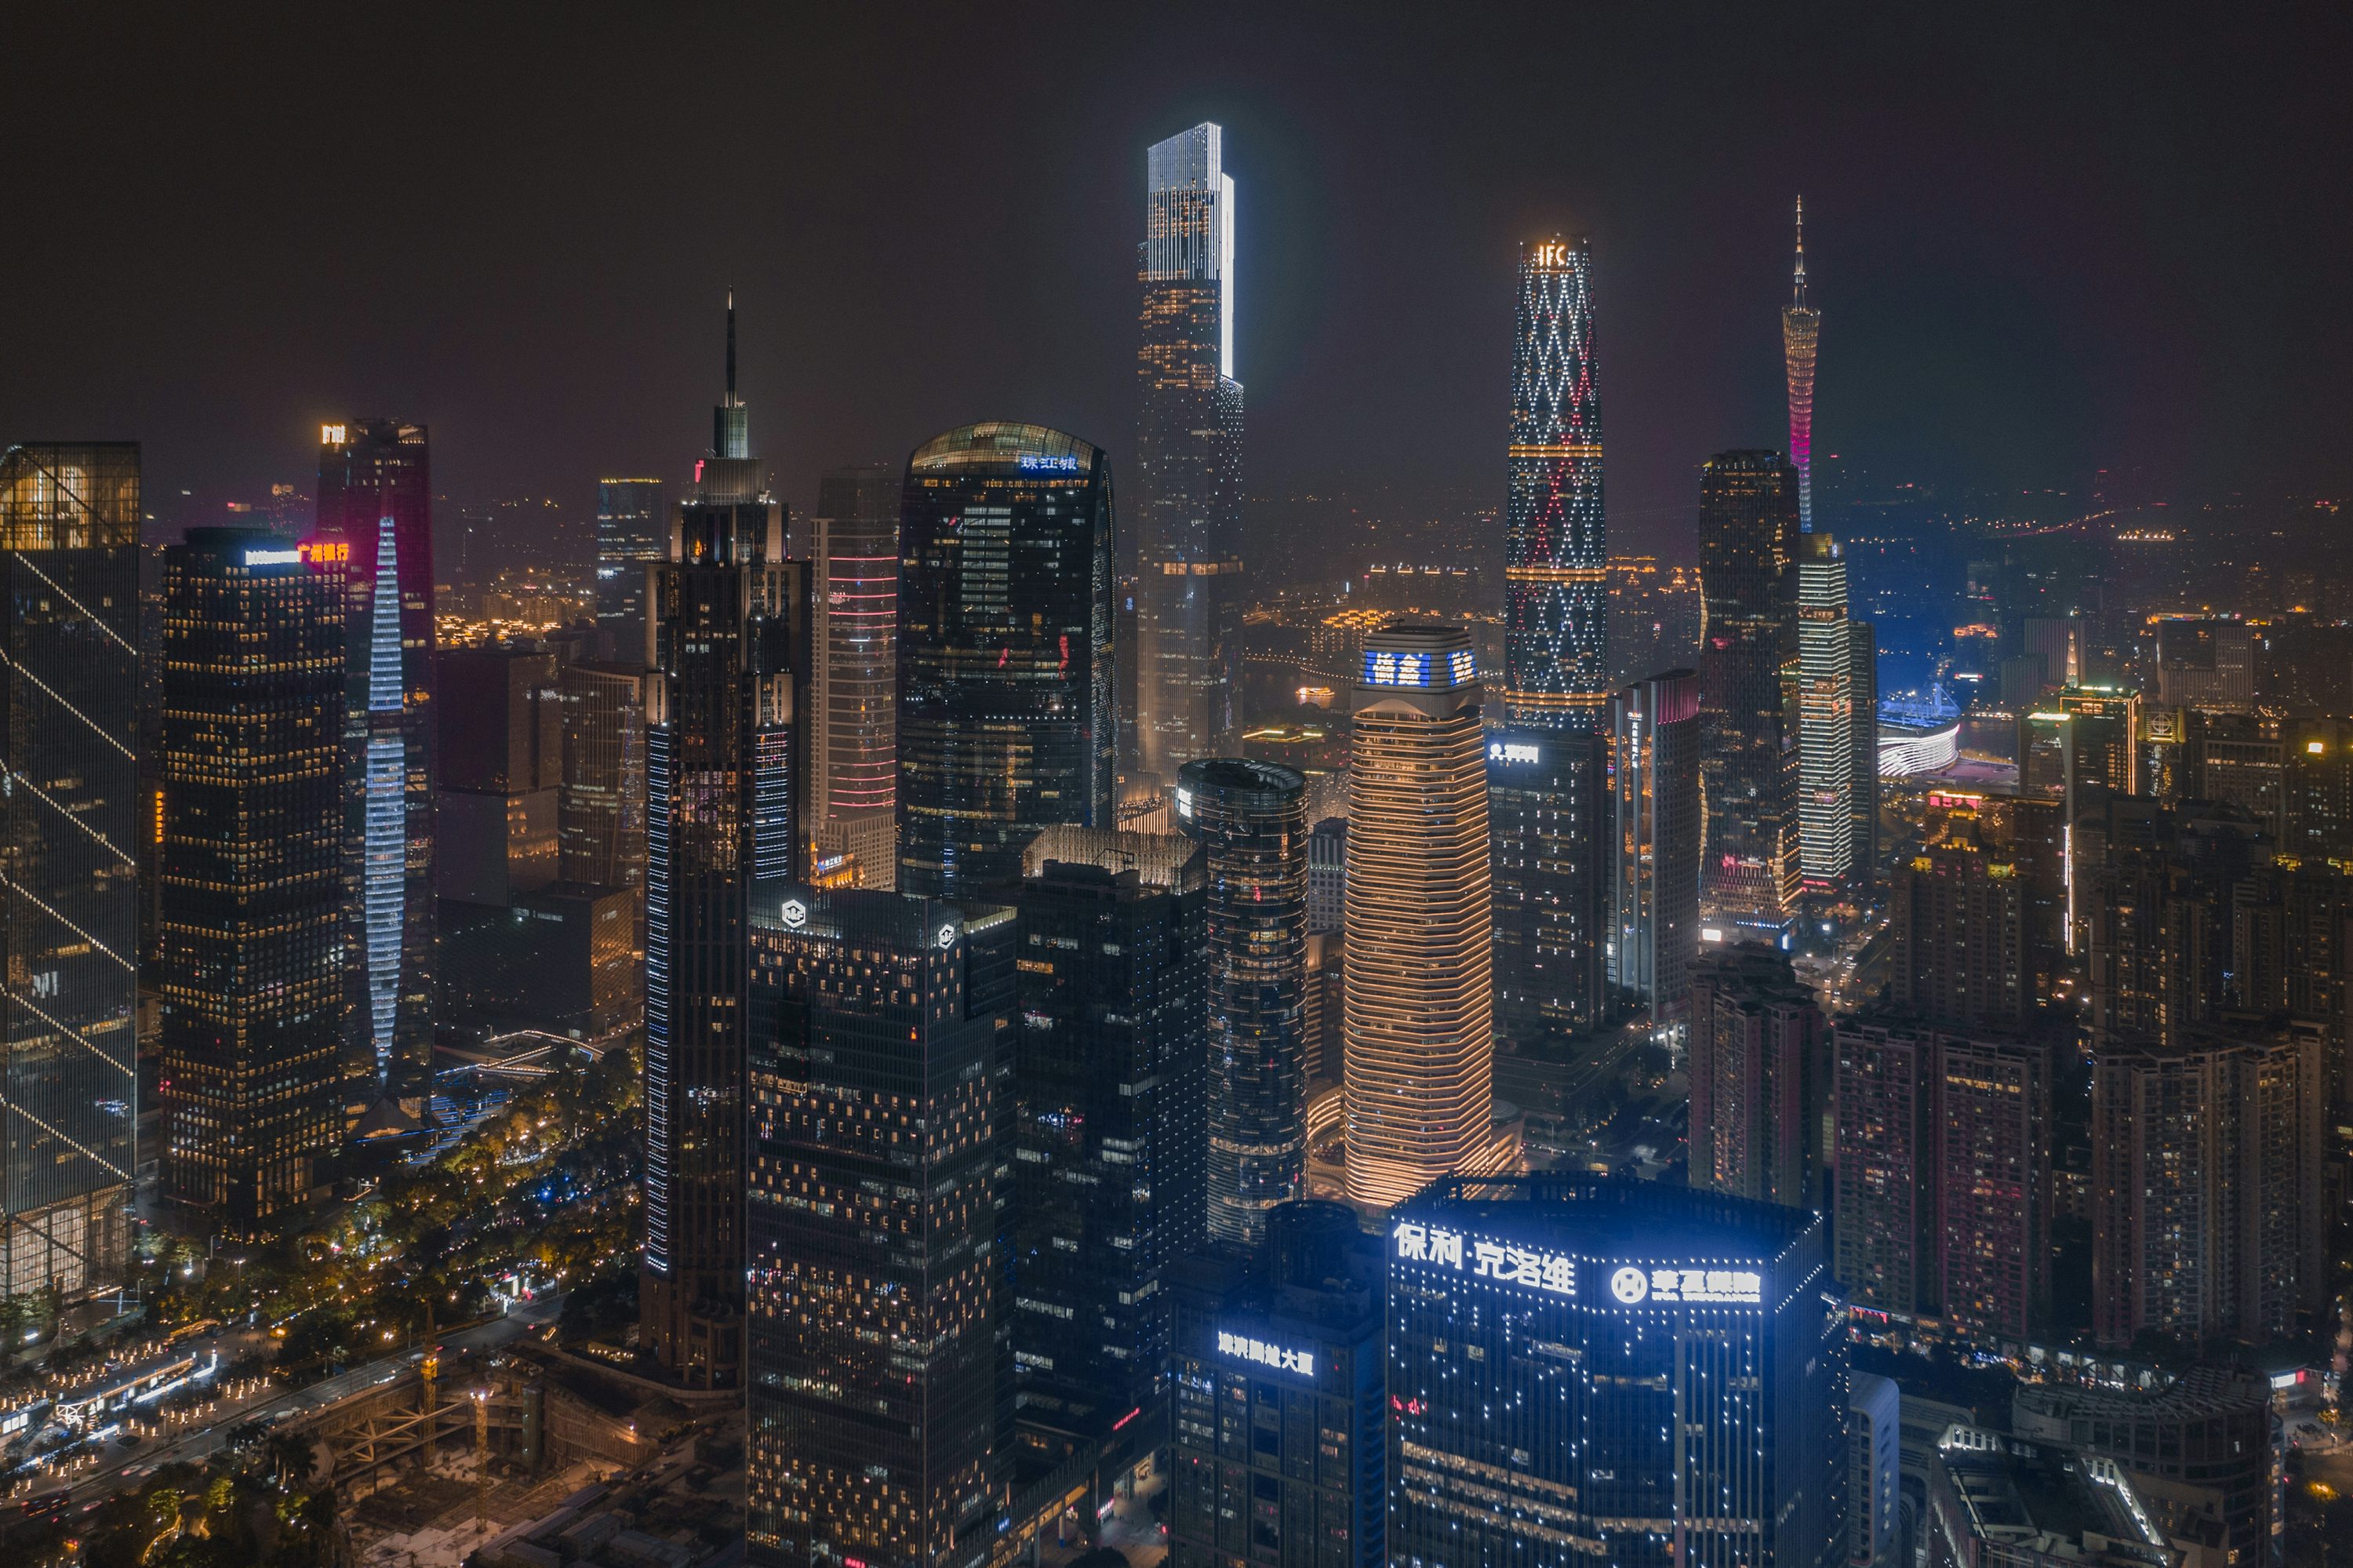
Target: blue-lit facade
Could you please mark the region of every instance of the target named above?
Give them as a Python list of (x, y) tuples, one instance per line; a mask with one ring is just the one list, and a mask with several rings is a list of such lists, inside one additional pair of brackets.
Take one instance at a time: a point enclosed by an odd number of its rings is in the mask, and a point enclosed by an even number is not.
[(1186, 1261), (1175, 1273), (1176, 1340), (1171, 1381), (1168, 1542), (1170, 1568), (1379, 1568), (1385, 1562), (1384, 1275), (1381, 1239), (1360, 1230), (1354, 1210), (1335, 1202), (1299, 1202), (1269, 1211), (1264, 1241), (1253, 1253), (1229, 1247)]
[(909, 460), (902, 508), (898, 631), (899, 890), (920, 895), (958, 895), (1019, 877), (1022, 848), (1043, 829), (1057, 825), (1112, 827), (1117, 723), (1113, 688), (1113, 503), (1109, 458), (1095, 446), (1040, 426), (991, 421), (955, 429), (920, 446)]
[(694, 1387), (728, 1387), (739, 1377), (743, 1337), (746, 914), (753, 884), (799, 874), (804, 838), (795, 809), (804, 774), (812, 649), (808, 563), (785, 558), (785, 507), (765, 490), (762, 464), (744, 453), (746, 418), (733, 390), (731, 312), (729, 393), (714, 412), (714, 431), (735, 453), (703, 460), (674, 521), (669, 558), (652, 573), (655, 666), (646, 683), (647, 840), (645, 1253), (640, 1277), (641, 1341), (666, 1370)]
[(1506, 571), (1504, 712), (1509, 722), (1539, 727), (1592, 731), (1606, 726), (1610, 680), (1606, 656), (1607, 602), (1602, 436), (1595, 356), (1591, 259), (1588, 241), (1554, 239), (1522, 246), (1514, 350), (1505, 548)]
[(1582, 1568), (1598, 1559), (1630, 1568), (1829, 1568), (1846, 1557), (1844, 1312), (1829, 1277), (1819, 1214), (1644, 1181), (1556, 1172), (1515, 1178), (1449, 1177), (1396, 1208), (1388, 1221), (1388, 1556), (1424, 1568)]

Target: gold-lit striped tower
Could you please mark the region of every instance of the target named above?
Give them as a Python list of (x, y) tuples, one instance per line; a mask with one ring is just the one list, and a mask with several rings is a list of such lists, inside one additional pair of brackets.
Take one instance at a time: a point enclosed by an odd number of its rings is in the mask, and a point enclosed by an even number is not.
[(1347, 1193), (1354, 1202), (1387, 1206), (1469, 1163), (1490, 1142), (1493, 943), (1482, 696), (1469, 634), (1457, 626), (1395, 621), (1368, 636), (1355, 696), (1350, 762), (1349, 872), (1345, 899), (1349, 979), (1344, 1014)]

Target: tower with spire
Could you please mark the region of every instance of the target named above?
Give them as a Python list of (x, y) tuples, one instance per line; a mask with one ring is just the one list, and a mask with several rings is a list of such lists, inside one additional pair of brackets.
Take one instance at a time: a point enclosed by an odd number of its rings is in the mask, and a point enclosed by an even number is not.
[(1782, 312), (1789, 418), (1789, 459), (1799, 476), (1800, 530), (1810, 534), (1813, 529), (1810, 486), (1810, 446), (1820, 314), (1807, 304), (1805, 257), (1802, 232), (1802, 196), (1797, 200), (1796, 251), (1792, 303)]

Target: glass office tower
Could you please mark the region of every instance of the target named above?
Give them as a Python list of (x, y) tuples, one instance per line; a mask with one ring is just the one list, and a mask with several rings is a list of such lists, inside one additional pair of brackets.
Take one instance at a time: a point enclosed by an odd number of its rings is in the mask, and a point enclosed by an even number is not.
[(1432, 1568), (1579, 1568), (1599, 1560), (1634, 1568), (1830, 1568), (1846, 1556), (1845, 1316), (1826, 1266), (1820, 1214), (1630, 1179), (1556, 1172), (1518, 1178), (1445, 1178), (1398, 1207), (1388, 1219), (1389, 1561)]
[(1045, 831), (1026, 853), (1024, 878), (987, 895), (1020, 911), (1018, 1034), (1010, 1091), (1014, 1103), (1012, 1336), (1019, 1424), (1099, 1442), (1134, 1408), (1154, 1402), (1168, 1351), (1166, 1267), (1203, 1244), (1208, 1098), (1206, 885), (1203, 850), (1182, 837), (1061, 826)]
[(210, 1231), (254, 1237), (325, 1181), (343, 1132), (339, 1086), (343, 1023), (343, 726), (346, 587), (338, 548), (314, 553), (262, 530), (198, 528), (164, 552), (163, 607), (162, 824), (156, 987), (160, 994), (165, 1144), (161, 1153), (164, 1192), (170, 1202)]
[(1135, 779), (1166, 788), (1184, 762), (1239, 752), (1241, 608), (1240, 462), (1244, 396), (1234, 368), (1235, 181), (1222, 170), (1222, 128), (1206, 122), (1153, 145), (1147, 153), (1146, 238), (1142, 246), (1137, 449), (1138, 527), (1134, 758), (1122, 758)]
[(760, 885), (750, 907), (748, 1247), (737, 1268), (749, 1276), (746, 1551), (753, 1563), (791, 1568), (852, 1563), (980, 1568), (997, 1537), (1010, 1457), (1011, 1337), (1004, 1332), (1008, 1121), (1018, 923), (1011, 908), (772, 881)]
[(121, 1282), (126, 1269), (136, 1108), (134, 844), (140, 821), (136, 747), (141, 470), (136, 443), (14, 444), (0, 451), (0, 562), (8, 591), (0, 603), (1, 687), (0, 758), (9, 787), (0, 792), (0, 912), (5, 962), (0, 972), (0, 1086), (5, 1086), (5, 1267), (0, 1290), (21, 1297), (53, 1287), (69, 1300)]
[(1621, 692), (1613, 705), (1614, 885), (1609, 968), (1611, 983), (1650, 1011), (1654, 1031), (1682, 1017), (1691, 991), (1693, 964), (1698, 952), (1701, 839), (1699, 679), (1691, 670), (1674, 670), (1635, 683)]
[(1827, 531), (1802, 534), (1798, 542), (1798, 616), (1800, 787), (1799, 821), (1801, 884), (1809, 892), (1831, 893), (1844, 888), (1852, 877), (1854, 862), (1855, 768), (1852, 637), (1847, 617), (1847, 569), (1842, 547)]
[(728, 392), (712, 417), (719, 456), (698, 462), (697, 482), (677, 511), (669, 559), (652, 574), (657, 664), (645, 687), (648, 794), (645, 1248), (640, 1280), (641, 1341), (666, 1371), (695, 1387), (731, 1386), (740, 1372), (745, 1251), (744, 1246), (746, 909), (754, 884), (798, 874), (805, 847), (797, 809), (804, 774), (810, 641), (807, 563), (785, 558), (785, 507), (766, 491), (762, 464), (748, 455), (747, 413), (733, 387), (733, 311), (730, 302)]
[(656, 478), (608, 478), (598, 481), (598, 509), (596, 523), (595, 610), (600, 658), (641, 667), (649, 662), (646, 599), (648, 566), (666, 556), (669, 535), (664, 482)]
[(811, 520), (818, 654), (808, 817), (818, 861), (848, 870), (857, 885), (890, 889), (896, 880), (896, 658), (900, 471), (892, 464), (868, 464), (832, 470), (819, 480), (818, 512)]
[(1591, 732), (1606, 726), (1609, 683), (1605, 644), (1607, 545), (1589, 241), (1554, 239), (1521, 246), (1514, 353), (1506, 529), (1505, 715), (1514, 724)]
[(1799, 518), (1795, 471), (1774, 450), (1734, 450), (1710, 457), (1703, 469), (1699, 533), (1704, 617), (1701, 670), (1705, 744), (1702, 762), (1706, 814), (1704, 892), (1710, 916), (1775, 937), (1784, 928), (1799, 886), (1798, 724), (1791, 699), (1798, 657), (1796, 556)]
[(1188, 761), (1178, 770), (1174, 804), (1180, 830), (1202, 845), (1207, 854), (1209, 1065), (1208, 1232), (1213, 1239), (1253, 1245), (1261, 1235), (1267, 1210), (1304, 1194), (1306, 1141), (1304, 1005), (1308, 837), (1303, 774), (1278, 765), (1229, 758)]
[(429, 1068), (434, 985), (435, 789), (438, 776), (434, 677), (437, 647), (427, 435), (424, 426), (384, 419), (356, 418), (322, 427), (315, 541), (343, 548), (347, 587), (347, 954), (348, 1010), (344, 1072), (405, 1099), (421, 1097)]
[(1493, 941), (1482, 694), (1469, 635), (1460, 627), (1395, 621), (1367, 637), (1356, 691), (1350, 772), (1349, 867), (1346, 889), (1347, 980), (1344, 1011), (1347, 1192), (1358, 1203), (1383, 1205), (1401, 1201), (1432, 1178), (1470, 1165), (1491, 1143)]
[(1112, 826), (1115, 731), (1113, 659), (1113, 506), (1108, 457), (1096, 447), (1040, 426), (994, 421), (955, 429), (918, 447), (908, 463), (902, 512), (898, 626), (899, 890), (923, 896), (952, 895), (1018, 877), (1022, 846), (1050, 825)]

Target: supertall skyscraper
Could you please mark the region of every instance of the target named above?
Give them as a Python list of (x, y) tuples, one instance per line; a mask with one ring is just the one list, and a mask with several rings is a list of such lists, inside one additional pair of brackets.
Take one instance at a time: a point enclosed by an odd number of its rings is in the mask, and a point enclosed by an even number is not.
[(786, 516), (748, 450), (747, 414), (734, 389), (734, 314), (730, 300), (727, 396), (713, 412), (718, 455), (702, 460), (674, 523), (670, 559), (652, 577), (657, 661), (646, 692), (648, 792), (645, 1246), (640, 1291), (642, 1344), (670, 1373), (694, 1386), (729, 1386), (740, 1375), (745, 1264), (744, 1150), (748, 900), (754, 883), (798, 875), (804, 842), (797, 810), (805, 762), (810, 640), (807, 563), (785, 558)]
[(1494, 907), (1493, 995), (1495, 1028), (1514, 1042), (1589, 1029), (1606, 1014), (1609, 902), (1608, 750), (1609, 687), (1601, 435), (1593, 341), (1590, 252), (1586, 242), (1555, 240), (1522, 246), (1514, 346), (1506, 527), (1504, 715), (1513, 728), (1489, 736)]
[(1139, 497), (1135, 776), (1166, 786), (1187, 760), (1238, 753), (1241, 547), (1240, 473), (1243, 403), (1234, 356), (1235, 181), (1223, 171), (1221, 127), (1205, 122), (1150, 147), (1147, 155), (1146, 238), (1141, 248), (1140, 398), (1136, 451)]
[(1212, 1239), (1254, 1244), (1262, 1236), (1266, 1213), (1275, 1205), (1303, 1196), (1306, 1156), (1304, 1001), (1308, 874), (1304, 777), (1279, 765), (1229, 758), (1189, 761), (1178, 771), (1175, 800), (1179, 826), (1206, 852), (1208, 1012), (1208, 1233)]
[(338, 1084), (343, 1030), (345, 588), (339, 546), (312, 562), (310, 552), (263, 530), (198, 528), (165, 551), (163, 618), (162, 831), (157, 956), (166, 1130), (161, 1162), (165, 1196), (199, 1224), (231, 1234), (254, 1236), (323, 1182), (343, 1131)]
[(1702, 764), (1706, 815), (1704, 891), (1709, 914), (1725, 921), (1778, 932), (1798, 891), (1799, 872), (1797, 811), (1798, 726), (1784, 686), (1798, 656), (1795, 568), (1799, 515), (1796, 473), (1776, 451), (1736, 450), (1709, 458), (1702, 477), (1699, 536), (1703, 600), (1702, 702), (1706, 736)]
[(69, 1300), (122, 1281), (126, 1268), (136, 1105), (134, 843), (141, 818), (135, 745), (139, 694), (137, 661), (141, 484), (136, 443), (39, 443), (0, 449), (0, 1077), (5, 1142), (0, 1201), (6, 1220), (0, 1290), (22, 1298), (53, 1287)]
[(1789, 455), (1798, 476), (1799, 528), (1811, 533), (1810, 450), (1820, 313), (1807, 305), (1805, 260), (1802, 239), (1802, 197), (1797, 204), (1797, 240), (1792, 303), (1782, 312), (1789, 422)]
[(1635, 683), (1619, 694), (1613, 705), (1614, 842), (1609, 975), (1613, 986), (1638, 998), (1650, 1010), (1654, 1028), (1682, 1016), (1690, 997), (1693, 964), (1698, 953), (1701, 839), (1699, 679), (1694, 672), (1682, 668)]
[(1113, 508), (1109, 458), (1093, 445), (1038, 425), (989, 421), (952, 429), (917, 448), (909, 463), (902, 500), (898, 604), (899, 891), (924, 896), (962, 895), (1019, 876), (1022, 849), (1041, 829), (1059, 824), (1112, 826), (1116, 721), (1113, 683)]
[(1356, 694), (1350, 770), (1351, 816), (1346, 909), (1348, 982), (1344, 1011), (1347, 1195), (1360, 1203), (1396, 1203), (1437, 1177), (1469, 1167), (1488, 1150), (1492, 1106), (1493, 938), (1482, 692), (1469, 635), (1460, 627), (1397, 621), (1369, 635)]
[(1847, 571), (1843, 549), (1827, 532), (1803, 535), (1799, 543), (1799, 862), (1802, 885), (1811, 892), (1834, 893), (1848, 885), (1854, 868), (1855, 767), (1852, 640), (1847, 615)]
[(901, 475), (894, 464), (865, 464), (829, 471), (819, 482), (818, 511), (811, 522), (816, 595), (817, 662), (808, 819), (819, 863), (847, 855), (860, 886), (887, 889), (896, 885), (896, 616)]
[(341, 546), (347, 553), (347, 984), (351, 991), (344, 1069), (404, 1097), (421, 1094), (431, 1047), (435, 938), (436, 633), (427, 438), (425, 427), (383, 419), (353, 419), (322, 427), (315, 542)]
[(1605, 728), (1610, 683), (1606, 656), (1606, 557), (1601, 427), (1596, 365), (1589, 245), (1582, 238), (1525, 244), (1521, 249), (1514, 352), (1506, 531), (1505, 715), (1514, 724), (1585, 732)]

